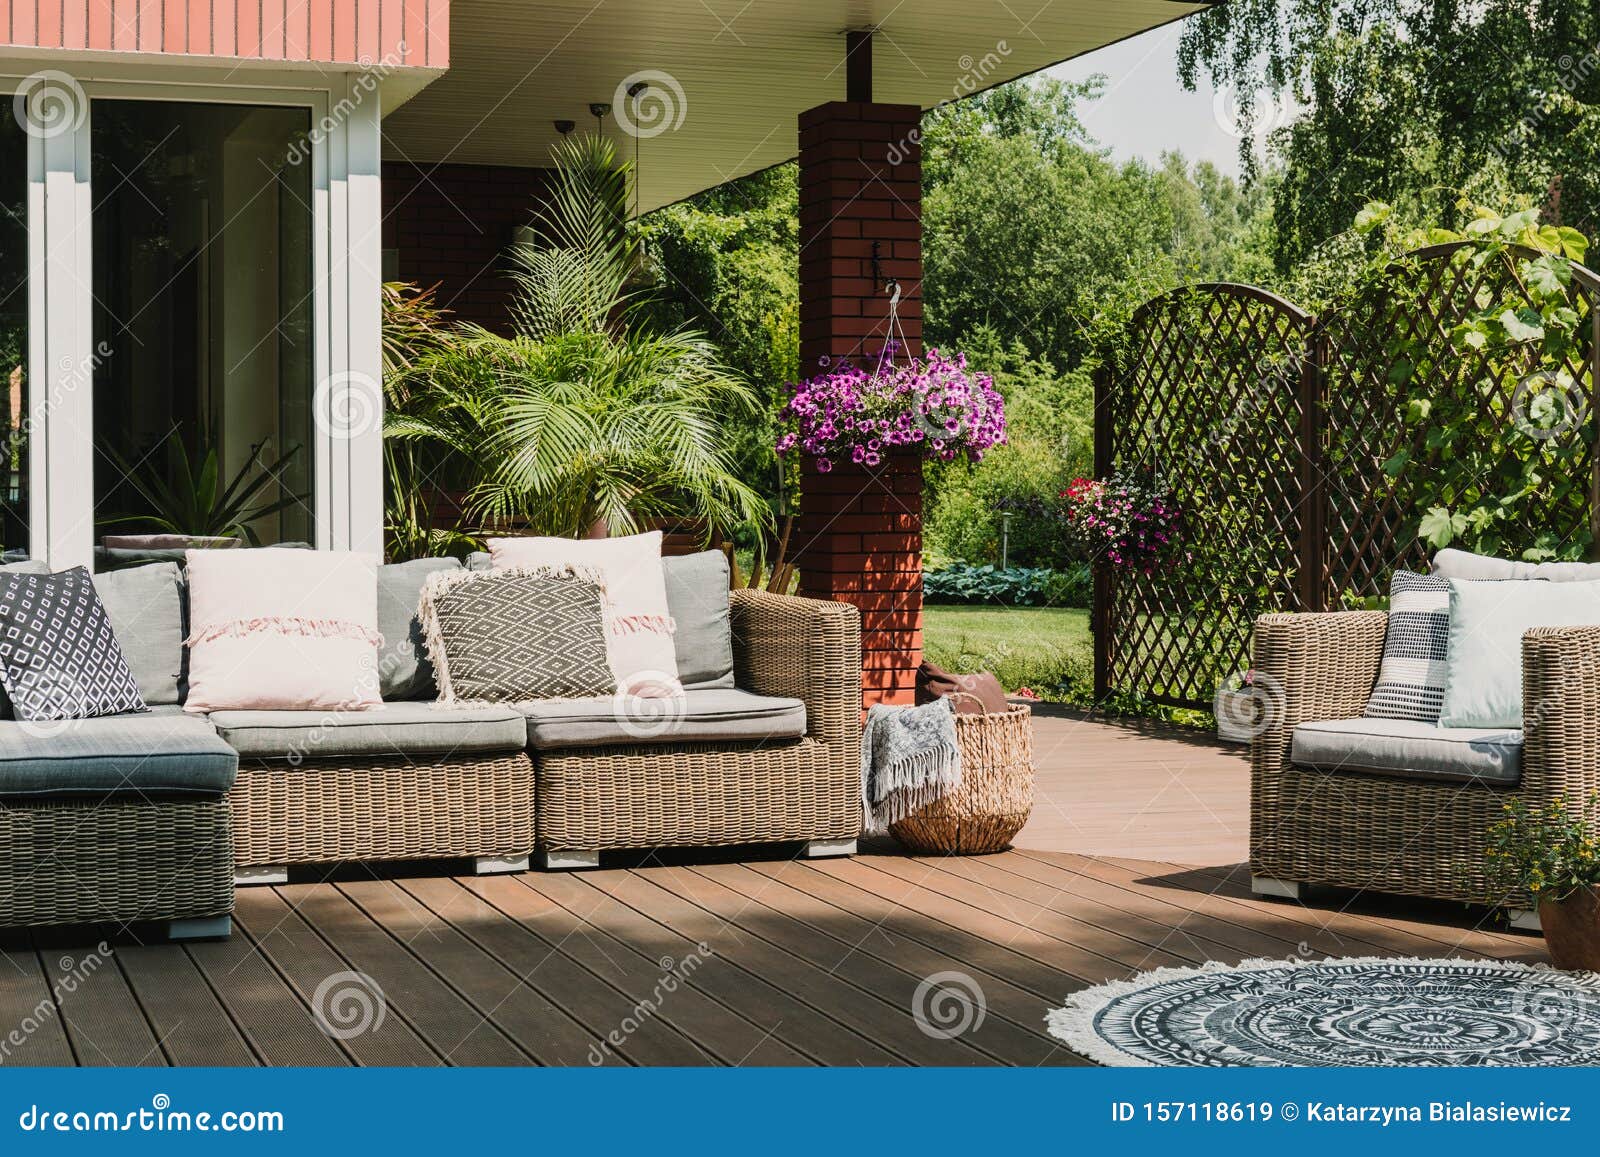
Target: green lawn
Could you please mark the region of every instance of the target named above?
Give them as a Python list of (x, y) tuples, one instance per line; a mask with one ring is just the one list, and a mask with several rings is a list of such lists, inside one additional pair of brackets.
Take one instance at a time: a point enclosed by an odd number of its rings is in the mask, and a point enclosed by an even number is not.
[(1083, 698), (1092, 692), (1093, 660), (1087, 610), (1058, 608), (929, 605), (924, 608), (924, 652), (929, 661), (952, 672), (993, 671), (1008, 692), (1026, 685), (1043, 698), (1056, 701)]

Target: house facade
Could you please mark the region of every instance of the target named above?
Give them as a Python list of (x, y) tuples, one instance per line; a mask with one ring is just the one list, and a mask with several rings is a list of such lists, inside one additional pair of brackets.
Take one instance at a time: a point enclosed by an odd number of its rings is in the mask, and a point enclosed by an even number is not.
[[(921, 341), (920, 114), (925, 110), (1184, 16), (1206, 5), (1162, 0), (1059, 0), (1034, 13), (999, 0), (823, 0), (817, 3), (669, 0), (8, 0), (0, 5), (0, 87), (14, 114), (0, 119), (0, 349), (9, 413), (0, 547), (60, 566), (91, 565), (119, 518), (142, 513), (202, 479), (210, 455), (220, 488), (258, 462), (276, 467), (275, 508), (252, 521), (264, 541), (303, 541), (328, 549), (382, 549), (380, 282), (387, 276), (435, 285), (457, 315), (493, 325), (503, 294), (503, 255), (533, 211), (551, 144), (574, 127), (613, 135), (638, 170), (638, 212), (798, 156), (802, 171), (801, 315), (804, 363), (874, 351), (883, 338), (888, 281), (898, 282), (907, 343)], [(906, 699), (920, 646), (920, 472), (901, 464), (873, 474), (808, 475), (797, 538), (805, 590), (862, 606), (871, 696)]]

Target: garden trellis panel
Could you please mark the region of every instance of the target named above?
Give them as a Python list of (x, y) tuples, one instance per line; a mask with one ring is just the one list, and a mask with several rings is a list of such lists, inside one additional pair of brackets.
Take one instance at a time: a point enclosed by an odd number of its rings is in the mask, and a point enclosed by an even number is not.
[[(1218, 686), (1248, 669), (1252, 621), (1269, 610), (1335, 610), (1384, 593), (1396, 568), (1425, 569), (1430, 550), (1417, 531), (1430, 503), (1468, 500), (1474, 486), (1512, 465), (1545, 480), (1532, 505), (1515, 513), (1555, 545), (1596, 542), (1597, 490), (1595, 373), (1600, 278), (1581, 266), (1570, 265), (1580, 343), (1551, 357), (1537, 343), (1495, 350), (1464, 349), (1459, 327), (1487, 304), (1529, 300), (1511, 262), (1474, 262), (1470, 248), (1455, 243), (1414, 251), (1320, 318), (1258, 287), (1221, 284), (1186, 287), (1156, 297), (1134, 312), (1118, 353), (1106, 359), (1096, 377), (1096, 474), (1159, 475), (1184, 514), (1184, 553), (1150, 575), (1096, 568), (1094, 623), (1097, 699), (1121, 692), (1173, 706), (1209, 707)], [(1547, 430), (1528, 424), (1529, 401), (1548, 388), (1559, 394), (1560, 416)]]
[(1294, 305), (1255, 287), (1221, 284), (1178, 289), (1147, 302), (1132, 316), (1122, 358), (1108, 361), (1096, 382), (1096, 470), (1102, 478), (1114, 472), (1161, 476), (1182, 512), (1184, 556), (1153, 574), (1118, 574), (1097, 566), (1095, 639), (1097, 688), (1135, 691), (1162, 702), (1185, 704), (1209, 699), (1220, 679), (1239, 667), (1240, 644), (1261, 606), (1291, 605), (1299, 567), (1293, 551), (1302, 538), (1302, 432), (1306, 367), (1304, 359), (1312, 318)]

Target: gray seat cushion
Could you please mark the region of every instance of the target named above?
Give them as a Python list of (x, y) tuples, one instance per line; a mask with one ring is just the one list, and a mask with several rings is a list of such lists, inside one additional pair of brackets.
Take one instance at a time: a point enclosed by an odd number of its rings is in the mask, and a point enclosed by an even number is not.
[(679, 678), (686, 688), (734, 688), (732, 636), (730, 613), (730, 579), (728, 558), (718, 549), (688, 555), (663, 558), (668, 608), (676, 624), (674, 646)]
[(400, 756), (508, 752), (518, 751), (526, 744), (526, 723), (518, 710), (505, 706), (449, 706), (437, 703), (400, 701), (363, 711), (239, 710), (214, 712), (209, 717), (217, 732), (239, 755), (255, 759), (324, 760), (347, 757)]
[[(703, 688), (689, 691), (681, 700), (635, 701), (641, 710), (633, 717), (612, 697), (587, 699), (537, 701), (518, 705), (527, 716), (529, 744), (537, 750), (615, 744), (788, 740), (806, 735), (806, 705), (799, 699), (760, 696), (730, 688)], [(652, 710), (661, 705), (664, 713), (658, 717)]]
[(40, 724), (0, 721), (0, 796), (216, 795), (233, 786), (239, 758), (204, 718), (187, 715), (173, 705), (143, 713)]
[(1414, 720), (1364, 718), (1299, 724), (1292, 735), (1291, 760), (1294, 764), (1326, 771), (1362, 772), (1455, 782), (1513, 786), (1520, 781), (1523, 736), (1520, 730), (1441, 727)]
[(461, 569), (461, 562), (450, 558), (425, 558), (378, 567), (378, 629), (385, 640), (378, 657), (381, 697), (385, 700), (415, 700), (434, 699), (437, 695), (433, 668), (427, 654), (421, 625), (417, 616), (422, 589), (431, 574)]
[(162, 562), (121, 570), (96, 573), (93, 582), (125, 659), (136, 680), (143, 700), (150, 705), (178, 705), (184, 657), (183, 580), (178, 563)]

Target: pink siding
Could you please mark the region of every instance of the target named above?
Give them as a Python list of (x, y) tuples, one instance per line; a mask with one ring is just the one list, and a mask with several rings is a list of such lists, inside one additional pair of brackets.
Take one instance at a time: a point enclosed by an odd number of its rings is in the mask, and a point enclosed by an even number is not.
[(0, 46), (232, 57), (272, 61), (446, 68), (449, 61), (449, 0), (0, 0)]
[(201, 55), (210, 54), (212, 47), (211, 0), (187, 0), (188, 25), (187, 53)]
[[(88, 37), (90, 43), (108, 43), (112, 37), (113, 23), (113, 6), (111, 0), (90, 0), (88, 7)], [(15, 43), (27, 43), (27, 36), (17, 32), (15, 39)], [(12, 7), (19, 9), (25, 5), (18, 4)]]
[(309, 5), (307, 0), (287, 0), (285, 11), (285, 39), (284, 54), (287, 59), (309, 59)]
[(62, 0), (38, 0), (38, 46), (43, 47), (62, 47)]
[(69, 1), (63, 5), (63, 39), (65, 43), (85, 42), (87, 35), (87, 4), (80, 2), (76, 3)]

